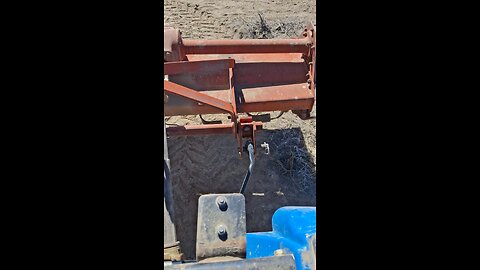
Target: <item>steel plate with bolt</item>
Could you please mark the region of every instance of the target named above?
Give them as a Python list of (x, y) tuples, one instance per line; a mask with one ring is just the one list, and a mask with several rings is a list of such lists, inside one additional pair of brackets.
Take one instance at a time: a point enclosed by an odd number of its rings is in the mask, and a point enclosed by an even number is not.
[(228, 256), (244, 258), (246, 253), (245, 245), (246, 231), (245, 197), (241, 194), (211, 194), (207, 195), (202, 195), (199, 200), (198, 206), (196, 255), (197, 261), (201, 261), (207, 258), (222, 256)]

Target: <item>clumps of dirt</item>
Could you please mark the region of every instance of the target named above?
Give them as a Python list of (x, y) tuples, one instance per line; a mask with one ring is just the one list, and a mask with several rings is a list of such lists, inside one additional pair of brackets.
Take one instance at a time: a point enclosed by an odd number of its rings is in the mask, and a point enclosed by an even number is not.
[(233, 28), (233, 36), (237, 39), (262, 39), (285, 38), (300, 37), (306, 22), (302, 20), (298, 19), (280, 20), (276, 18), (266, 18), (263, 14), (259, 12), (256, 17), (244, 18), (239, 18), (232, 22)]

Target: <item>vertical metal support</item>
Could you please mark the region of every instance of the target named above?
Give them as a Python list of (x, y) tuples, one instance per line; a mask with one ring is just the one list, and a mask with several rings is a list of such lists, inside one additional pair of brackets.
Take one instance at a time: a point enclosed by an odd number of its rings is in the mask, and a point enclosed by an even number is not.
[(179, 244), (176, 237), (173, 204), (172, 185), (170, 175), (170, 161), (168, 155), (168, 149), (166, 131), (166, 125), (164, 122), (164, 260), (169, 260), (176, 261), (182, 259), (182, 255), (180, 251)]

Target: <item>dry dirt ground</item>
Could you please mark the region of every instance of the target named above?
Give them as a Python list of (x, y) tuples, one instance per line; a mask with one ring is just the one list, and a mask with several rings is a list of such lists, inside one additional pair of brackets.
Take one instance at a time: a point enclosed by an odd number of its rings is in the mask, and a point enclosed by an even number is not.
[[(253, 173), (246, 191), (247, 232), (271, 231), (271, 219), (275, 210), (283, 206), (316, 206), (316, 119), (302, 120), (289, 111), (279, 118), (264, 124), (264, 130), (258, 134), (257, 143), (267, 142), (270, 146), (270, 155), (260, 154), (257, 158)], [(282, 38), (299, 37), (307, 21), (315, 21), (316, 1), (295, 0), (241, 1), (187, 0), (164, 0), (164, 26), (172, 26), (181, 30), (183, 38), (206, 39), (257, 38)], [(168, 138), (169, 152), (171, 160), (177, 234), (187, 259), (193, 259), (195, 255), (196, 224), (198, 199), (201, 194), (239, 192), (242, 181), (248, 167), (248, 157), (239, 158), (234, 137), (231, 135), (225, 136), (178, 137)], [(166, 117), (166, 123), (179, 125), (192, 124), (202, 124), (198, 115), (185, 117)], [(204, 117), (210, 120), (221, 120), (227, 122), (226, 116), (211, 115)], [(315, 107), (311, 116), (316, 116)], [(273, 118), (279, 113), (272, 113)]]

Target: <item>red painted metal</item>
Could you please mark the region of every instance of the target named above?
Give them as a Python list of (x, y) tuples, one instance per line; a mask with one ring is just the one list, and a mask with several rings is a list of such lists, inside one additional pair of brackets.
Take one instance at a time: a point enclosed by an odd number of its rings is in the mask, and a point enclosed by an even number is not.
[(302, 57), (303, 53), (273, 53), (255, 54), (252, 53), (248, 54), (214, 54), (203, 55), (190, 54), (186, 55), (187, 61), (211, 60), (228, 58), (235, 59), (235, 63), (305, 63), (305, 61)]
[(234, 67), (235, 61), (234, 59), (214, 59), (210, 60), (186, 61), (164, 63), (164, 75), (176, 75), (180, 74), (191, 73), (200, 71), (205, 68), (212, 68), (212, 65), (218, 65), (219, 67), (232, 68)]
[(270, 40), (262, 39), (228, 40), (184, 40), (183, 44), (185, 49), (185, 54), (229, 54), (252, 53), (303, 53), (307, 54), (311, 45), (311, 40), (307, 38), (301, 39), (274, 39)]
[(199, 92), (183, 86), (168, 81), (164, 81), (164, 90), (169, 93), (184, 97), (191, 100), (219, 109), (230, 114), (234, 114), (232, 104), (216, 98), (203, 94)]
[(231, 134), (235, 134), (235, 126), (233, 122), (225, 124), (194, 125), (191, 125), (171, 127), (167, 127), (167, 136), (183, 136), (206, 135), (210, 135)]
[(241, 153), (242, 138), (250, 138), (255, 145), (255, 132), (262, 129), (262, 123), (253, 121), (249, 118), (239, 118), (238, 113), (274, 111), (287, 111), (291, 110), (303, 119), (308, 118), (315, 101), (316, 37), (316, 26), (310, 23), (306, 27), (302, 37), (297, 39), (255, 40), (182, 40), (179, 30), (165, 29), (164, 60), (164, 90), (168, 98), (164, 110), (165, 116), (227, 113), (231, 115), (231, 123), (176, 127), (171, 127), (166, 130), (170, 136), (180, 136), (235, 133)]

